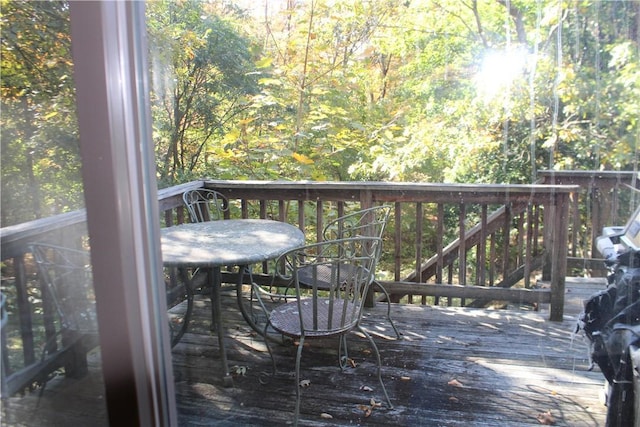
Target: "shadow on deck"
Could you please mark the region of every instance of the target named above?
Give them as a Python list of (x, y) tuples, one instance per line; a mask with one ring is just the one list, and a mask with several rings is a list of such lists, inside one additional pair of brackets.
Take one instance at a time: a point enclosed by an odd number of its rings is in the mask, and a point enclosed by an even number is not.
[[(595, 280), (567, 279), (566, 317), (564, 322), (548, 322), (548, 307), (542, 307), (540, 312), (513, 309), (492, 310), (423, 306), (393, 305), (393, 315), (403, 336), (401, 341), (391, 340), (392, 332), (381, 314), (386, 307), (383, 303), (368, 312), (364, 324), (375, 336), (383, 359), (383, 376), (395, 409), (375, 407), (367, 418), (364, 408), (383, 400), (375, 375), (375, 365), (366, 340), (353, 336), (349, 338), (350, 354), (356, 366), (340, 372), (336, 357), (337, 342), (315, 343), (304, 349), (302, 375), (312, 383), (303, 392), (301, 425), (314, 425), (485, 426), (539, 426), (539, 416), (552, 417), (556, 426), (604, 425), (606, 409), (599, 399), (604, 379), (598, 370), (588, 371), (587, 345), (583, 339), (572, 335), (582, 299), (604, 286), (604, 279)], [(270, 361), (261, 338), (248, 327), (231, 301), (225, 307), (229, 364), (247, 371), (234, 377), (235, 388), (223, 388), (220, 374), (216, 340), (209, 330), (209, 304), (205, 298), (198, 300), (195, 324), (173, 351), (175, 380), (180, 425), (281, 425), (291, 422), (295, 398), (293, 374), (295, 346), (274, 346), (279, 372), (275, 378), (262, 374), (270, 370)], [(59, 377), (48, 383), (41, 399), (36, 392), (24, 397), (14, 397), (3, 402), (2, 425), (108, 425), (104, 406), (99, 375), (90, 375), (78, 381)]]

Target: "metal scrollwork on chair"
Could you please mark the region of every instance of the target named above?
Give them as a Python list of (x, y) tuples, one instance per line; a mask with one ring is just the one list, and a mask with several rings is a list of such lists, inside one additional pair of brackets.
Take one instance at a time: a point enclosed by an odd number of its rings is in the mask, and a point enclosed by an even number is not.
[(87, 370), (86, 352), (97, 345), (97, 318), (89, 252), (50, 244), (38, 243), (30, 246), (37, 266), (40, 279), (44, 286), (44, 291), (52, 302), (57, 314), (60, 325), (54, 336), (50, 337), (45, 347), (43, 358), (57, 349), (57, 336), (61, 335), (62, 349), (72, 349), (65, 365), (66, 376), (79, 377), (85, 374)]
[(224, 219), (229, 207), (228, 199), (223, 195), (215, 190), (203, 189), (196, 189), (183, 193), (183, 201), (189, 211), (191, 222), (200, 222)]

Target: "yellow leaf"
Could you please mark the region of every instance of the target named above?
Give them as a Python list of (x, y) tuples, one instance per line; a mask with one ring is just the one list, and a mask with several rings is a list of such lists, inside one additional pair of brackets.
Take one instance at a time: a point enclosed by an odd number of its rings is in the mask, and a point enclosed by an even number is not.
[(59, 114), (58, 113), (57, 111), (56, 111), (54, 111), (44, 116), (44, 119), (47, 120)]
[(550, 410), (544, 413), (539, 413), (537, 417), (538, 422), (543, 425), (554, 425), (555, 423), (555, 419), (551, 414)]
[(314, 163), (314, 161), (308, 157), (306, 155), (297, 153), (293, 153), (293, 156), (295, 160), (303, 164), (309, 165)]
[(457, 379), (453, 379), (447, 383), (448, 385), (456, 387), (463, 387), (462, 383), (460, 383)]
[(257, 68), (266, 68), (271, 66), (273, 62), (273, 58), (266, 57), (262, 59), (257, 61), (255, 65), (256, 65)]
[(238, 122), (241, 125), (245, 125), (249, 124), (255, 120), (255, 118), (246, 118), (248, 119), (243, 119)]
[(365, 405), (358, 405), (358, 409), (359, 409), (364, 412), (364, 417), (366, 418), (370, 416), (372, 412), (372, 407)]

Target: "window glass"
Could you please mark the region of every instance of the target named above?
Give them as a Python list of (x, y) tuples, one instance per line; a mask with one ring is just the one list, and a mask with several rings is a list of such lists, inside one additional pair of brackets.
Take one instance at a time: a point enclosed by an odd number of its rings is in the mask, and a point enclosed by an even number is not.
[[(146, 6), (146, 29), (141, 21), (128, 22), (124, 6), (110, 14), (111, 34), (95, 28), (119, 61), (112, 61), (103, 97), (90, 91), (89, 100), (104, 101), (95, 123), (122, 131), (92, 140), (93, 155), (103, 147), (119, 149), (117, 180), (103, 180), (105, 192), (82, 190), (100, 179), (82, 179), (78, 129), (87, 123), (76, 109), (82, 78), (74, 83), (69, 2), (1, 1), (1, 131), (2, 321), (2, 420), (9, 424), (107, 424), (106, 391), (109, 387), (110, 345), (97, 346), (94, 293), (105, 289), (102, 261), (113, 252), (130, 264), (119, 283), (124, 290), (113, 309), (136, 316), (122, 317), (127, 337), (145, 341), (130, 370), (141, 383), (168, 365), (174, 368), (181, 423), (224, 416), (234, 401), (225, 401), (214, 330), (208, 289), (195, 296), (195, 314), (187, 335), (168, 353), (166, 323), (174, 336), (182, 333), (188, 298), (182, 285), (189, 276), (199, 288), (208, 279), (201, 269), (164, 268), (162, 278), (146, 279), (162, 270), (154, 227), (188, 222), (176, 185), (208, 177), (218, 179), (511, 183), (535, 183), (539, 169), (636, 170), (638, 165), (637, 120), (638, 2), (597, 2), (569, 5), (553, 0), (536, 2), (532, 7), (503, 1), (470, 6), (458, 1), (369, 2), (337, 1), (150, 1)], [(95, 200), (109, 197), (134, 213), (130, 235), (118, 248), (94, 244), (95, 288), (89, 259), (89, 233), (83, 208), (103, 206)], [(419, 263), (420, 254), (413, 254), (415, 230), (435, 237), (426, 251), (434, 254), (446, 239), (458, 235), (454, 225), (445, 237), (422, 218), (442, 218), (434, 202), (403, 208), (409, 232), (403, 234), (403, 256)], [(227, 334), (231, 372), (240, 381), (259, 378), (242, 363), (250, 358), (264, 358), (264, 345), (245, 324)], [(284, 203), (242, 205), (238, 200), (230, 202), (230, 216), (280, 215)], [(156, 398), (157, 386), (173, 398), (174, 384), (159, 375), (149, 387), (150, 414), (159, 407), (174, 409), (171, 399)], [(380, 263), (387, 278), (413, 273), (416, 267), (403, 261), (398, 272), (390, 250)], [(120, 77), (141, 72), (150, 76), (150, 88)], [(146, 30), (149, 57), (135, 50), (137, 39)], [(151, 138), (156, 157), (147, 164), (134, 164), (142, 158)], [(233, 291), (224, 288), (225, 310), (235, 303)], [(156, 209), (156, 184), (169, 194)], [(634, 194), (620, 196), (621, 205), (634, 205)], [(316, 207), (294, 218), (319, 216)], [(337, 212), (327, 202), (322, 213), (330, 217)], [(94, 2), (97, 8), (110, 9), (109, 2)], [(154, 135), (147, 126), (150, 112)], [(106, 218), (118, 216), (105, 209)]]
[(2, 421), (8, 425), (108, 425), (107, 417), (90, 257), (84, 208), (70, 30), (69, 5), (65, 2), (37, 2), (7, 1), (2, 3), (2, 77), (1, 160), (2, 178), (1, 205), (3, 234), (2, 263)]

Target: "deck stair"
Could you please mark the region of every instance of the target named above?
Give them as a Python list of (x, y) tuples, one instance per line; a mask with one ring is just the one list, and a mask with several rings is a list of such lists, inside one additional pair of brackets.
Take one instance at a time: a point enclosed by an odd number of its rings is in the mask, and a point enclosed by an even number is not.
[[(505, 221), (509, 218), (523, 213), (527, 210), (527, 205), (522, 203), (512, 204), (508, 212), (505, 206), (499, 208), (487, 216), (486, 225), (483, 230), (482, 224), (477, 224), (467, 231), (464, 236), (464, 240), (460, 239), (459, 237), (443, 248), (442, 253), (434, 255), (428, 259), (420, 266), (419, 273), (413, 272), (406, 276), (402, 281), (405, 282), (411, 282), (428, 283), (430, 279), (438, 276), (438, 268), (443, 269), (452, 265), (455, 261), (459, 259), (460, 254), (461, 242), (464, 242), (464, 248), (471, 248), (479, 244), (483, 236), (488, 236), (498, 231), (505, 226)], [(497, 287), (508, 288), (513, 286), (525, 278), (525, 266), (521, 265), (512, 273), (498, 282), (492, 285)], [(539, 255), (534, 258), (529, 270), (533, 270), (542, 267), (544, 260), (543, 255)], [(405, 295), (395, 293), (390, 296), (393, 302), (398, 302)], [(483, 306), (481, 301), (477, 301), (474, 306)]]

